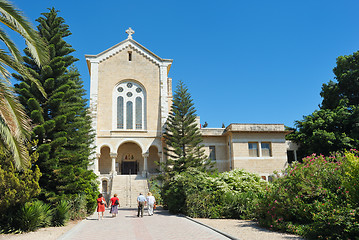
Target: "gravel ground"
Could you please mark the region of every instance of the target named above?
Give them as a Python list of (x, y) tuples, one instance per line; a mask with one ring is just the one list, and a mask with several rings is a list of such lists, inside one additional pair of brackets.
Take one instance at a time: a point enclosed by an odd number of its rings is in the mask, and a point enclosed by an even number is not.
[[(274, 232), (259, 227), (255, 222), (251, 221), (244, 220), (224, 219), (193, 219), (197, 221), (226, 233), (241, 240), (304, 240), (301, 237), (293, 235)], [(69, 222), (66, 226), (62, 227), (52, 227), (41, 229), (37, 231), (23, 234), (0, 234), (0, 240), (55, 240), (75, 226), (78, 222), (72, 221), (74, 222)]]
[(55, 240), (68, 231), (78, 223), (80, 221), (70, 221), (66, 226), (62, 227), (52, 227), (44, 228), (40, 229), (35, 232), (26, 233), (22, 234), (0, 234), (0, 240), (51, 240)]
[(197, 219), (197, 218), (193, 220), (195, 220), (202, 223), (212, 227), (228, 234), (241, 240), (302, 240), (304, 239), (296, 235), (274, 232), (260, 227), (256, 222), (247, 220), (223, 219)]

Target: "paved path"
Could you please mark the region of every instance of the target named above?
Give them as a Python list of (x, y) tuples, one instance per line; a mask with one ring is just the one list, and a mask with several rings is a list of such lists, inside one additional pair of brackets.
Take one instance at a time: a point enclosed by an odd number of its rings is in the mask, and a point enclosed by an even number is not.
[(88, 240), (95, 239), (93, 240), (104, 239), (109, 240), (113, 239), (146, 240), (184, 240), (182, 239), (191, 240), (228, 240), (228, 238), (206, 227), (187, 219), (187, 218), (175, 215), (170, 215), (166, 210), (155, 210), (155, 214), (152, 216), (148, 216), (147, 211), (143, 218), (137, 216), (137, 209), (119, 209), (119, 213), (116, 218), (112, 218), (107, 208), (106, 210), (104, 220), (97, 220), (97, 213), (83, 221), (59, 238), (59, 240), (73, 240), (84, 239)]

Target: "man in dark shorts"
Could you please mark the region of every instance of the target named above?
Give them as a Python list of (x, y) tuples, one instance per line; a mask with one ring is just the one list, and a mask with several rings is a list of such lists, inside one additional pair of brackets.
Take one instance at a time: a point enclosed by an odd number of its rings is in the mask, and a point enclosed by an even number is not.
[(138, 212), (137, 216), (139, 217), (141, 213), (141, 217), (143, 217), (143, 211), (146, 204), (146, 199), (142, 194), (141, 192), (137, 198), (138, 208)]

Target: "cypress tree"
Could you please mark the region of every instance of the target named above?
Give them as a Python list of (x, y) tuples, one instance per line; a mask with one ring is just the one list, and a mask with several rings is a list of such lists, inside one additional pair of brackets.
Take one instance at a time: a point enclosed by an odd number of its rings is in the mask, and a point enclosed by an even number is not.
[(47, 94), (47, 99), (37, 90), (32, 82), (18, 75), (13, 76), (21, 82), (15, 86), (21, 102), (25, 107), (32, 120), (33, 127), (32, 138), (38, 141), (37, 151), (39, 155), (38, 163), (42, 176), (39, 182), (42, 189), (42, 200), (55, 201), (61, 198), (70, 198), (77, 194), (85, 193), (89, 199), (95, 197), (97, 189), (95, 182), (96, 176), (92, 171), (87, 170), (91, 150), (90, 145), (94, 138), (91, 129), (91, 123), (87, 112), (86, 101), (83, 97), (85, 93), (77, 69), (71, 66), (78, 60), (69, 54), (75, 51), (63, 38), (72, 35), (63, 18), (58, 16), (58, 12), (53, 8), (47, 13), (42, 13), (41, 17), (37, 19), (39, 23), (38, 30), (41, 36), (48, 45), (50, 56), (50, 62), (40, 69), (37, 65), (27, 49), (23, 50), (27, 56), (24, 57), (25, 65), (34, 77), (38, 79)]
[(168, 158), (164, 170), (171, 177), (178, 173), (184, 172), (189, 168), (196, 168), (202, 171), (209, 169), (212, 165), (207, 156), (205, 155), (202, 143), (202, 136), (196, 121), (196, 112), (193, 101), (187, 87), (181, 82), (179, 82), (174, 95), (173, 102), (165, 127), (165, 132), (164, 137), (167, 147), (165, 147), (165, 153)]

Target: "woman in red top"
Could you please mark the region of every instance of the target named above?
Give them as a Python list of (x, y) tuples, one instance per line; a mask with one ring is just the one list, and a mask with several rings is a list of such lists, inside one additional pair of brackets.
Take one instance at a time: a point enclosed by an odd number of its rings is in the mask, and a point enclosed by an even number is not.
[(112, 213), (112, 217), (116, 217), (116, 216), (118, 213), (118, 207), (120, 206), (119, 201), (119, 197), (118, 199), (117, 194), (115, 194), (113, 195), (115, 196), (110, 199), (111, 203), (111, 208), (110, 213)]
[(102, 215), (101, 219), (103, 219), (103, 217), (105, 209), (105, 204), (107, 208), (107, 204), (102, 194), (100, 194), (98, 195), (97, 204), (98, 220), (100, 220), (100, 214), (102, 211)]

